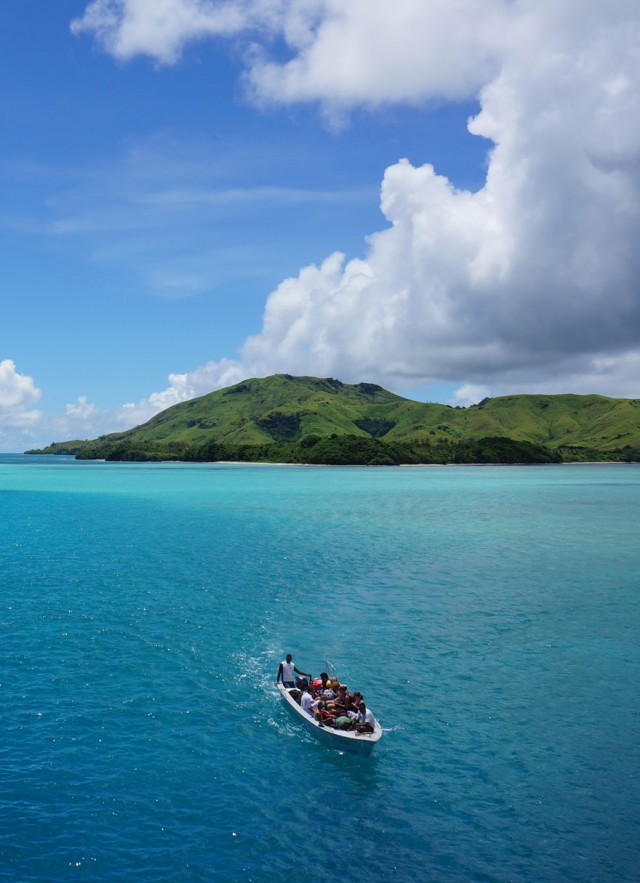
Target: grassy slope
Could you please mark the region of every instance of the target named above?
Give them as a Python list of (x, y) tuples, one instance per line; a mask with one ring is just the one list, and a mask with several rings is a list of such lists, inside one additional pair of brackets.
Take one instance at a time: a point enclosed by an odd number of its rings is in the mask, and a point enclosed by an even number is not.
[(483, 435), (502, 435), (518, 440), (525, 440), (555, 448), (562, 446), (581, 446), (603, 451), (623, 448), (627, 445), (640, 449), (640, 400), (614, 399), (596, 395), (581, 396), (567, 394), (554, 396), (526, 395), (502, 397), (491, 400), (483, 407), (474, 406), (463, 412), (463, 426), (465, 432), (476, 437)]
[(437, 443), (445, 439), (452, 441), (498, 436), (545, 445), (552, 449), (564, 446), (586, 447), (603, 453), (629, 446), (640, 451), (640, 401), (599, 396), (555, 395), (519, 395), (496, 398), (465, 409), (438, 404), (412, 402), (372, 384), (345, 385), (336, 380), (275, 375), (262, 379), (252, 379), (169, 408), (146, 423), (129, 431), (103, 437), (100, 442), (125, 442), (132, 445), (162, 449), (201, 445), (213, 441), (230, 445), (262, 445), (276, 442), (295, 443), (307, 436), (351, 435), (366, 438), (376, 437), (388, 442)]
[[(252, 379), (169, 408), (141, 426), (127, 432), (110, 435), (108, 439), (126, 439), (136, 443), (165, 443), (169, 440), (193, 444), (200, 444), (211, 439), (230, 444), (263, 444), (278, 440), (296, 440), (306, 435), (354, 434), (368, 437), (369, 433), (360, 430), (352, 423), (373, 405), (374, 411), (381, 408), (385, 411), (396, 402), (406, 402), (402, 398), (371, 384), (348, 385), (335, 381), (306, 377), (293, 378), (286, 375), (275, 375), (264, 379)], [(278, 423), (283, 423), (284, 436), (277, 432)]]

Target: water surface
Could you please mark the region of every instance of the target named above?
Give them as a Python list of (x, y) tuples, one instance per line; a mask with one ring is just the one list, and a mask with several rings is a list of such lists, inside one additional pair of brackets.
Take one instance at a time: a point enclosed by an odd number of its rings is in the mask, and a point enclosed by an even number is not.
[[(314, 881), (351, 873), (375, 881), (634, 881), (638, 880), (640, 714), (639, 555), (640, 466), (619, 464), (592, 466), (347, 468), (164, 464), (78, 463), (68, 458), (0, 456), (0, 638), (0, 878), (12, 880)], [(278, 663), (289, 650), (302, 668), (317, 673), (331, 660), (350, 686), (362, 689), (387, 732), (368, 760), (337, 753), (298, 729), (272, 687)]]

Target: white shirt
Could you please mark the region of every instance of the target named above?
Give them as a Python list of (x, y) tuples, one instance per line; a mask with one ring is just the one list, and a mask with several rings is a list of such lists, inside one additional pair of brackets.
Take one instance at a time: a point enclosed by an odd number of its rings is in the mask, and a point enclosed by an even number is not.
[(281, 663), (282, 667), (282, 682), (294, 682), (294, 672), (295, 666), (293, 661), (289, 663), (289, 662), (284, 661)]
[(310, 706), (313, 701), (312, 695), (307, 691), (302, 694), (301, 701), (301, 706), (303, 710), (309, 714), (311, 714)]
[(373, 728), (375, 728), (376, 721), (371, 711), (367, 707), (364, 712), (360, 711), (358, 714), (358, 723), (364, 723), (368, 724)]

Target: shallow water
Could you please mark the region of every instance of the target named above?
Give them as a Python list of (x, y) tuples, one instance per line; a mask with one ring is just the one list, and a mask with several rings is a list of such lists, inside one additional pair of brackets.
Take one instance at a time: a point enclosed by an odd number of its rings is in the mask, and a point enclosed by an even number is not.
[[(184, 464), (111, 464), (0, 455), (0, 637), (0, 878), (14, 880), (312, 881), (352, 872), (368, 879), (402, 881), (637, 881), (639, 864), (640, 646), (638, 529), (640, 474), (639, 466), (326, 468)], [(288, 650), (301, 667), (316, 674), (331, 660), (350, 686), (361, 688), (387, 732), (368, 760), (331, 751), (295, 725), (272, 687), (278, 664)]]

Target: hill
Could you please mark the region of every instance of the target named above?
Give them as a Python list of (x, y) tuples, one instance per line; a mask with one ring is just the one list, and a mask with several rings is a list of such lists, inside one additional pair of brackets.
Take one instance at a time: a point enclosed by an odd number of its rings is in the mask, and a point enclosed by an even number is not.
[(370, 383), (346, 384), (334, 379), (280, 374), (265, 378), (254, 378), (173, 406), (132, 430), (103, 436), (93, 441), (57, 443), (37, 453), (73, 453), (85, 459), (281, 460), (295, 462), (555, 462), (562, 460), (599, 459), (638, 460), (640, 450), (640, 401), (591, 395), (518, 395), (493, 398), (467, 408), (411, 401)]

